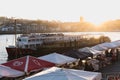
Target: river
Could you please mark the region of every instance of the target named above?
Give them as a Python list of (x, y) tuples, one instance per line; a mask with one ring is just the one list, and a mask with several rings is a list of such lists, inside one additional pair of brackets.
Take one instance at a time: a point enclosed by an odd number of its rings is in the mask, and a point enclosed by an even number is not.
[[(5, 63), (7, 60), (7, 55), (8, 57), (5, 47), (6, 47), (10, 45), (14, 45), (15, 43), (15, 36), (13, 35), (0, 35), (0, 64), (3, 63)], [(73, 34), (102, 34), (108, 36), (111, 40), (112, 41), (120, 40), (120, 32), (76, 32)], [(74, 33), (70, 33), (68, 34), (72, 34)]]

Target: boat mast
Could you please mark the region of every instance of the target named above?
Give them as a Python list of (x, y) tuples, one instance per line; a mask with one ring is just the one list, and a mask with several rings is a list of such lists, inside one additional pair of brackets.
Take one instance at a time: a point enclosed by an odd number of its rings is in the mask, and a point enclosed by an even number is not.
[(16, 32), (16, 18), (15, 20), (15, 28), (14, 26), (15, 32), (15, 47), (16, 45), (16, 37), (17, 39)]

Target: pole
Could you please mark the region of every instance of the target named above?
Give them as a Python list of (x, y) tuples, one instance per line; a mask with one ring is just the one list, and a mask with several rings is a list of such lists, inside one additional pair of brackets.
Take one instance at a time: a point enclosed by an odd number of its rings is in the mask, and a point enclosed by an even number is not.
[(15, 32), (15, 48), (16, 46), (16, 37), (17, 39), (16, 32), (16, 19), (15, 21), (15, 28), (14, 26)]
[(14, 28), (15, 32), (15, 58), (17, 58), (18, 57), (17, 50), (16, 39), (17, 41), (16, 37), (17, 39), (16, 32), (16, 18), (15, 20), (15, 24)]

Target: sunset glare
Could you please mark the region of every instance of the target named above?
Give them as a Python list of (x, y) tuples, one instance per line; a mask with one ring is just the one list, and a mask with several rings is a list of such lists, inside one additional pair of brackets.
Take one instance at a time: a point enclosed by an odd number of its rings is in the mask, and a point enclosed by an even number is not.
[(48, 20), (52, 21), (53, 20), (65, 22), (78, 22), (80, 17), (80, 16), (84, 17), (85, 21), (94, 23), (95, 24), (99, 24), (105, 21), (117, 19), (120, 19), (120, 14), (119, 7), (120, 9), (119, 0), (1, 0), (0, 3), (0, 16), (12, 17), (28, 19), (33, 19)]

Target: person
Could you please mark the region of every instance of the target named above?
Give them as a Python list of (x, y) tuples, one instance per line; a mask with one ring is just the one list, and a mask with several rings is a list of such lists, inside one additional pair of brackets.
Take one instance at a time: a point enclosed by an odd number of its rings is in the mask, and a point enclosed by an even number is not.
[(106, 50), (105, 53), (106, 57), (109, 57), (110, 55), (108, 50)]
[(63, 66), (65, 68), (69, 68), (69, 66), (66, 62)]
[(108, 76), (108, 80), (114, 80), (114, 76)]
[(116, 51), (117, 57), (117, 62), (119, 59), (119, 49), (117, 47)]
[(110, 56), (111, 58), (114, 52), (114, 50), (112, 48), (110, 52)]
[(94, 69), (92, 63), (90, 63), (89, 67), (89, 71), (93, 71)]
[(88, 71), (93, 71), (94, 69), (91, 63), (85, 62), (85, 69), (83, 70)]
[(117, 55), (118, 54), (114, 53), (112, 55), (112, 63), (114, 63), (117, 59)]

